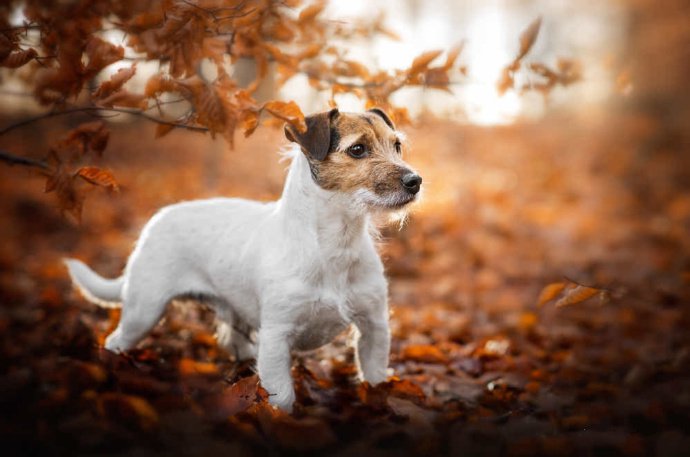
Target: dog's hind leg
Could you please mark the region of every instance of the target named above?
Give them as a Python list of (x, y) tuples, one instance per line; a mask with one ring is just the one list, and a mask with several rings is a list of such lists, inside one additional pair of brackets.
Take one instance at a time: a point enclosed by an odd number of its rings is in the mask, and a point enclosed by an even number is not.
[(127, 285), (124, 296), (121, 317), (117, 327), (106, 339), (105, 348), (111, 351), (126, 351), (136, 346), (139, 341), (158, 323), (165, 311), (167, 304), (173, 296), (167, 292), (166, 287), (159, 287), (153, 282), (140, 280)]

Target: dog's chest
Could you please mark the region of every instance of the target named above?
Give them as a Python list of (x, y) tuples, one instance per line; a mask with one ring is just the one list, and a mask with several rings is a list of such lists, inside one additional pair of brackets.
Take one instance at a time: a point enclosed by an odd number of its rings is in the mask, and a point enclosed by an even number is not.
[(356, 292), (351, 281), (351, 270), (357, 267), (356, 256), (352, 256), (347, 262), (337, 261), (326, 264), (325, 268), (321, 271), (319, 280), (314, 286), (311, 300), (304, 304), (295, 333), (295, 348), (299, 350), (308, 350), (317, 348), (330, 342), (350, 324), (351, 298)]

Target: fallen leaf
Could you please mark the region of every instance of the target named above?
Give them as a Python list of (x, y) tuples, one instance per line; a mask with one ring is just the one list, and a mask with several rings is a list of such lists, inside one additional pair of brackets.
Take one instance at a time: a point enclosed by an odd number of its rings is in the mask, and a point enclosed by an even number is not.
[(446, 355), (438, 348), (432, 345), (409, 345), (404, 348), (400, 356), (404, 359), (412, 360), (425, 363), (446, 363), (448, 359)]
[(595, 288), (589, 287), (581, 285), (578, 285), (573, 288), (567, 290), (564, 296), (558, 300), (555, 304), (556, 307), (561, 307), (580, 303), (588, 299), (597, 295), (602, 290)]
[(543, 288), (538, 298), (537, 302), (537, 306), (541, 307), (545, 304), (554, 299), (565, 289), (566, 283), (564, 282), (556, 282), (549, 284)]

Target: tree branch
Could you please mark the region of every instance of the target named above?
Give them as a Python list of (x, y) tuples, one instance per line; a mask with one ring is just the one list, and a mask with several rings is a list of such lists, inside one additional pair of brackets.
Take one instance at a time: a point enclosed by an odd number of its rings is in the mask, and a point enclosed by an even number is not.
[(14, 155), (0, 149), (0, 160), (5, 162), (11, 165), (18, 165), (29, 166), (47, 170), (50, 168), (48, 164), (42, 161), (27, 158)]
[(135, 109), (113, 107), (109, 108), (93, 106), (87, 106), (85, 107), (76, 107), (58, 111), (52, 111), (30, 118), (25, 119), (0, 129), (0, 136), (1, 136), (13, 130), (47, 118), (77, 113), (102, 112), (110, 112), (134, 115), (156, 123), (198, 132), (207, 132), (209, 128), (195, 125), (184, 124), (176, 122), (164, 120), (148, 114), (141, 110)]

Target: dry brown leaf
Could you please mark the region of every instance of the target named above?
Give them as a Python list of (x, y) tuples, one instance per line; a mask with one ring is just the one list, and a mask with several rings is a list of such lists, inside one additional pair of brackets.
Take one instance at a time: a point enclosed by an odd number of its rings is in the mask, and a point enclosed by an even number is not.
[(20, 67), (24, 65), (38, 56), (38, 53), (32, 48), (25, 50), (20, 50), (12, 52), (1, 60), (0, 61), (0, 67), (12, 68), (12, 69)]
[(431, 345), (409, 345), (403, 349), (401, 356), (404, 359), (413, 360), (418, 362), (431, 363), (447, 363), (447, 357), (438, 347)]
[(122, 88), (122, 86), (134, 76), (136, 72), (136, 63), (131, 66), (132, 67), (119, 69), (116, 73), (112, 75), (110, 79), (101, 83), (98, 88), (93, 94), (94, 97), (99, 98), (107, 97), (116, 91)]
[(179, 361), (178, 365), (178, 369), (180, 373), (184, 376), (207, 375), (218, 375), (219, 373), (218, 367), (216, 364), (207, 362), (201, 362), (186, 358), (184, 358)]
[(510, 89), (514, 88), (514, 79), (512, 71), (506, 67), (502, 71), (499, 81), (497, 83), (497, 91), (501, 96)]
[(91, 166), (85, 166), (79, 168), (74, 174), (75, 177), (79, 177), (92, 184), (106, 188), (111, 191), (119, 191), (119, 187), (113, 175), (110, 171)]
[(89, 75), (95, 75), (107, 66), (122, 59), (124, 56), (124, 48), (103, 40), (95, 36), (92, 36), (87, 44), (85, 51), (88, 61), (85, 70)]
[(408, 380), (395, 378), (390, 380), (386, 384), (389, 390), (391, 396), (408, 399), (420, 403), (425, 402), (426, 396), (420, 386)]
[[(84, 154), (90, 150), (101, 155), (107, 146), (109, 139), (109, 131), (104, 122), (99, 120), (99, 121), (86, 122), (71, 130), (64, 139), (59, 142), (58, 148), (62, 150), (71, 149), (75, 148), (79, 155)], [(75, 158), (71, 157), (72, 161)]]
[(457, 59), (461, 53), (464, 47), (464, 42), (463, 42), (451, 48), (448, 52), (445, 64), (443, 66), (444, 69), (449, 70), (455, 63)]
[(428, 51), (421, 54), (414, 59), (411, 66), (407, 71), (408, 78), (421, 72), (427, 68), (430, 63), (440, 55), (444, 51), (440, 50), (431, 50), (433, 51)]
[(565, 288), (566, 284), (565, 282), (555, 282), (545, 286), (542, 290), (537, 300), (537, 306), (540, 307), (552, 300), (556, 298)]
[(112, 392), (108, 392), (99, 396), (97, 400), (97, 410), (102, 417), (117, 423), (127, 423), (131, 425), (137, 425), (139, 429), (148, 430), (158, 425), (159, 419), (158, 414), (148, 401), (141, 397)]
[(205, 402), (214, 417), (221, 418), (226, 418), (246, 410), (258, 400), (259, 380), (257, 375), (241, 378), (231, 386), (223, 391), (220, 395), (214, 396)]
[(245, 138), (251, 135), (259, 125), (259, 113), (254, 111), (246, 111), (243, 116), (241, 123), (241, 127), (243, 131)]
[(567, 290), (563, 297), (556, 302), (555, 307), (561, 307), (580, 303), (586, 300), (595, 296), (600, 293), (601, 289), (579, 285)]
[(175, 126), (171, 124), (166, 124), (160, 123), (156, 125), (155, 134), (155, 138), (160, 138), (166, 135), (173, 130), (174, 130)]
[(212, 136), (216, 133), (223, 133), (228, 127), (227, 121), (228, 117), (225, 107), (216, 87), (212, 85), (207, 85), (199, 94), (195, 104), (197, 114), (199, 123), (209, 128)]
[(303, 24), (313, 20), (322, 12), (325, 7), (325, 2), (317, 2), (303, 9), (300, 13), (298, 18), (298, 22)]
[(539, 33), (542, 21), (542, 17), (537, 17), (521, 34), (519, 39), (520, 43), (520, 49), (516, 60), (521, 60), (530, 50), (534, 44)]
[(276, 101), (269, 101), (262, 108), (274, 116), (291, 124), (301, 132), (306, 132), (307, 128), (304, 115), (298, 105), (293, 101), (288, 102)]

